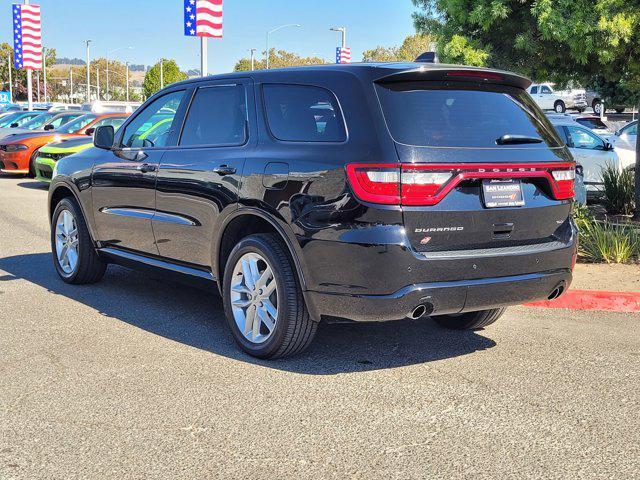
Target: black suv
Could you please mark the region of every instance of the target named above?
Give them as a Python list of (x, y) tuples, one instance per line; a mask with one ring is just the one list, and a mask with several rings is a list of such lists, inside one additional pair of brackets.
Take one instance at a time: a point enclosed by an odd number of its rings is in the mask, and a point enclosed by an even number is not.
[(99, 281), (108, 263), (151, 268), (217, 284), (232, 333), (244, 351), (264, 359), (300, 353), (311, 341), (320, 321), (377, 321), (428, 316), (449, 329), (477, 329), (496, 321), (507, 305), (556, 297), (569, 287), (576, 254), (576, 229), (570, 217), (576, 164), (548, 121), (525, 91), (530, 81), (508, 72), (465, 67), (408, 63), (322, 66), (228, 74), (175, 83), (149, 99), (116, 133), (108, 125), (95, 131), (95, 147), (58, 162), (49, 197), (54, 265), (64, 282), (79, 284)]

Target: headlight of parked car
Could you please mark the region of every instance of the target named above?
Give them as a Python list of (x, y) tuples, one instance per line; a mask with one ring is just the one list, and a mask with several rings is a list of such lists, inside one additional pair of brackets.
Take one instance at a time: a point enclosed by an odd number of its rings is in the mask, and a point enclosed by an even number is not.
[(14, 152), (18, 151), (27, 150), (28, 146), (27, 145), (19, 144), (8, 144), (10, 145), (6, 145), (5, 150), (7, 152)]

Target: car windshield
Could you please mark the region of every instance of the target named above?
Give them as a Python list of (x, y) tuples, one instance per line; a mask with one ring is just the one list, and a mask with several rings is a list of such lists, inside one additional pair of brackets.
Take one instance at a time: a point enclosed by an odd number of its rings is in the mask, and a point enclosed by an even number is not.
[[(525, 91), (514, 87), (496, 85), (479, 87), (431, 82), (397, 82), (377, 85), (377, 89), (390, 132), (395, 141), (402, 144), (416, 146), (446, 148), (510, 148), (501, 145), (518, 143), (517, 148), (539, 148), (558, 147), (562, 145), (548, 120)], [(499, 142), (500, 138), (524, 138), (527, 142)]]
[(580, 118), (576, 120), (577, 122), (578, 123), (588, 128), (593, 129), (606, 129), (608, 128), (606, 124), (599, 119), (600, 118)]
[(74, 133), (83, 128), (95, 120), (98, 116), (94, 114), (86, 114), (75, 119), (63, 125), (54, 131), (59, 133), (63, 133), (68, 134)]
[(27, 129), (31, 130), (39, 128), (43, 126), (51, 120), (56, 114), (52, 113), (47, 113), (38, 116), (30, 120), (22, 125), (21, 128)]

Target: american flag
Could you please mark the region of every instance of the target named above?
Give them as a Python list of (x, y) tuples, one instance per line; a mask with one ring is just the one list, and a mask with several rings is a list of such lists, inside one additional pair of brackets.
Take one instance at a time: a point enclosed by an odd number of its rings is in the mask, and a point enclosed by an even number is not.
[(223, 0), (184, 0), (184, 32), (186, 36), (194, 36), (205, 37), (222, 38), (223, 16)]
[(38, 70), (42, 69), (42, 44), (41, 13), (39, 5), (14, 4), (12, 7), (13, 13), (14, 53), (14, 65), (16, 69), (25, 69)]
[(336, 63), (339, 64), (346, 64), (351, 63), (351, 48), (349, 47), (337, 47), (336, 52)]

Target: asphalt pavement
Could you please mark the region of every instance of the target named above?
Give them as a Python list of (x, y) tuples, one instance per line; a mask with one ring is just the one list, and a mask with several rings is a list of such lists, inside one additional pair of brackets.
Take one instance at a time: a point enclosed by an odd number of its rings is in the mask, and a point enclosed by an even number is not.
[(349, 325), (322, 325), (313, 346), (303, 356), (271, 362), (254, 360), (237, 349), (225, 325), (219, 298), (206, 291), (171, 283), (113, 266), (99, 285), (69, 287), (56, 277), (50, 254), (45, 188), (26, 178), (0, 177), (0, 479), (337, 478), (640, 478), (640, 315), (512, 307), (498, 323), (478, 332), (450, 332), (437, 327), (431, 320)]

